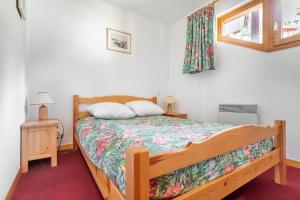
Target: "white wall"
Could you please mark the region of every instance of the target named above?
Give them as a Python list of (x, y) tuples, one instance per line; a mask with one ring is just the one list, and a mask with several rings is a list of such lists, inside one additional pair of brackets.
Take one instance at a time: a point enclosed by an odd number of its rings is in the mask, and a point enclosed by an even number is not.
[[(48, 91), (57, 103), (48, 107), (50, 117), (62, 119), (66, 127), (66, 134), (63, 143), (72, 143), (72, 95), (77, 94), (84, 96), (97, 96), (119, 94), (142, 96), (148, 97), (157, 95), (158, 90), (163, 97), (166, 91), (168, 74), (167, 29), (164, 25), (98, 0), (30, 0), (29, 38), (29, 56), (28, 79), (31, 98), (38, 91)], [(130, 55), (106, 50), (106, 27), (108, 27), (131, 33), (132, 37), (132, 54)], [(30, 106), (30, 119), (36, 119), (38, 107)]]
[[(216, 45), (216, 71), (211, 71), (199, 74), (185, 75), (181, 74), (184, 57), (185, 49), (186, 21), (185, 17), (169, 26), (169, 62), (170, 66), (169, 77), (170, 94), (173, 94), (177, 101), (176, 108), (178, 111), (187, 112), (191, 118), (204, 121), (217, 121), (218, 104), (225, 103), (233, 103), (242, 104), (253, 103), (259, 105), (260, 122), (263, 124), (272, 124), (273, 120), (278, 119), (283, 119), (287, 120), (287, 156), (293, 159), (300, 160), (300, 128), (298, 124), (300, 117), (299, 103), (300, 101), (300, 61), (299, 57), (300, 53), (300, 47), (293, 48), (271, 53), (266, 53), (233, 45), (218, 42)], [(217, 13), (220, 13), (241, 1), (231, 1), (227, 0), (217, 6)]]
[[(66, 136), (63, 143), (71, 143), (72, 111), (72, 94), (88, 96), (119, 94), (125, 94), (141, 96), (149, 96), (156, 95), (159, 90), (162, 98), (166, 95), (173, 95), (178, 102), (175, 106), (178, 111), (187, 112), (191, 118), (206, 121), (217, 121), (218, 103), (254, 103), (260, 106), (260, 121), (264, 124), (270, 124), (275, 119), (286, 119), (288, 124), (287, 144), (288, 148), (288, 157), (300, 160), (300, 139), (299, 128), (296, 121), (300, 116), (297, 106), (300, 99), (300, 91), (297, 87), (300, 83), (299, 68), (300, 61), (297, 57), (300, 51), (299, 47), (271, 53), (267, 53), (223, 43), (216, 43), (216, 63), (217, 70), (193, 75), (185, 75), (181, 74), (185, 48), (186, 17), (172, 24), (167, 29), (164, 25), (98, 0), (30, 0), (29, 37), (29, 60), (28, 79), (31, 98), (36, 91), (48, 91), (53, 97), (57, 104), (48, 106), (50, 117), (62, 119), (66, 126)], [(107, 51), (105, 45), (105, 30), (108, 27), (132, 33), (133, 37), (133, 54), (129, 55), (115, 52)], [(221, 13), (244, 0), (227, 0), (218, 5), (216, 13)], [(30, 119), (37, 118), (37, 107), (30, 107)]]
[(20, 125), (25, 121), (25, 105), (26, 93), (25, 70), (25, 24), (20, 19), (17, 13), (15, 1), (7, 0), (1, 0), (0, 3), (0, 128), (1, 126), (0, 135), (0, 199), (4, 199), (20, 167)]

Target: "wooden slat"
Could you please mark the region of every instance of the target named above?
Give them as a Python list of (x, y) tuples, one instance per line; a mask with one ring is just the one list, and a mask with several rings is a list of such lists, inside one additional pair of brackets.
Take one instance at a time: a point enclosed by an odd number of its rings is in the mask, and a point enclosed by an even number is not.
[(234, 191), (254, 178), (258, 176), (275, 165), (279, 162), (279, 150), (274, 150), (267, 154), (247, 165), (243, 167), (236, 169), (232, 172), (219, 178), (209, 182), (199, 187), (174, 199), (176, 200), (214, 200), (223, 198)]
[(110, 181), (110, 193), (109, 200), (125, 200), (124, 196), (122, 196), (122, 195), (117, 187)]
[(247, 126), (241, 126), (226, 130), (219, 133), (199, 143), (191, 143), (187, 145), (187, 147), (181, 150), (169, 152), (170, 153), (162, 153), (152, 154), (150, 157), (150, 179), (154, 178), (172, 171), (195, 164), (208, 159), (237, 149), (245, 146), (277, 135), (279, 130), (275, 127), (271, 127), (255, 126), (249, 125)]
[(79, 104), (90, 104), (102, 102), (109, 102), (124, 103), (122, 104), (127, 103), (132, 101), (141, 100), (153, 101), (153, 98), (147, 99), (149, 98), (144, 98), (131, 96), (117, 95), (113, 96), (107, 96), (101, 97), (83, 98), (79, 98)]
[(279, 150), (280, 161), (278, 165), (276, 166), (275, 167), (275, 182), (279, 184), (284, 185), (286, 184), (286, 163), (285, 165), (286, 159), (286, 122), (284, 121), (275, 121), (276, 126), (278, 127), (279, 133), (277, 137), (275, 139), (275, 148)]
[(126, 150), (126, 200), (148, 200), (149, 198), (149, 159), (149, 150), (144, 147), (131, 147)]
[(52, 156), (49, 152), (49, 154), (37, 155), (29, 156), (28, 159), (29, 161), (34, 160), (46, 158), (48, 158)]
[(95, 180), (98, 186), (102, 186), (105, 185), (105, 187), (101, 187), (99, 188), (104, 199), (105, 199), (109, 198), (110, 188), (109, 180), (106, 176), (103, 171), (95, 166), (96, 170), (96, 176)]
[(79, 115), (79, 119), (80, 119), (91, 116), (92, 115), (88, 112), (79, 112), (78, 117)]

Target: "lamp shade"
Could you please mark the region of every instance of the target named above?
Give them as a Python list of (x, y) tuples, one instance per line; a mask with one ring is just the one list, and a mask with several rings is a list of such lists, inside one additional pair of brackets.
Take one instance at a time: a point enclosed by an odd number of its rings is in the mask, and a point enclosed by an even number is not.
[(48, 92), (38, 92), (38, 94), (36, 95), (31, 103), (31, 105), (38, 105), (53, 104), (55, 103), (53, 99), (50, 96)]
[(170, 104), (174, 104), (175, 103), (173, 97), (172, 96), (168, 96), (165, 101), (165, 103)]

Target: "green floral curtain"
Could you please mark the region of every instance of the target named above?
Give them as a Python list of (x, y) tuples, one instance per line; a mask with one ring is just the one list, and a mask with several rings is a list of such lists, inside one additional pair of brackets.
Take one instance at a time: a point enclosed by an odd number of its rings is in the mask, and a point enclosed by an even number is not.
[(208, 70), (215, 70), (214, 47), (214, 23), (215, 15), (214, 6), (215, 5), (211, 4), (206, 7), (199, 10), (190, 16), (188, 17), (186, 50), (183, 68), (183, 74), (190, 74), (197, 73)]

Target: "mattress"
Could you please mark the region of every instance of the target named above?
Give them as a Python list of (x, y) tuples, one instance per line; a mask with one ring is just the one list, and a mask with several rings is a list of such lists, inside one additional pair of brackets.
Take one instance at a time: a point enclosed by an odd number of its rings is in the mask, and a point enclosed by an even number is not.
[[(182, 149), (191, 141), (198, 142), (207, 138), (214, 134), (232, 127), (232, 125), (216, 123), (206, 123), (195, 121), (164, 116), (151, 116), (147, 117), (137, 117), (125, 120), (105, 120), (88, 117), (80, 120), (75, 125), (80, 142), (86, 154), (95, 165), (102, 170), (119, 189), (125, 195), (125, 151), (128, 147), (135, 146), (143, 146), (149, 149), (150, 153), (154, 153)], [(273, 146), (271, 138), (259, 142), (213, 158), (150, 180), (150, 199), (167, 199), (175, 197), (191, 190), (207, 182), (215, 179), (264, 155), (272, 150)]]

